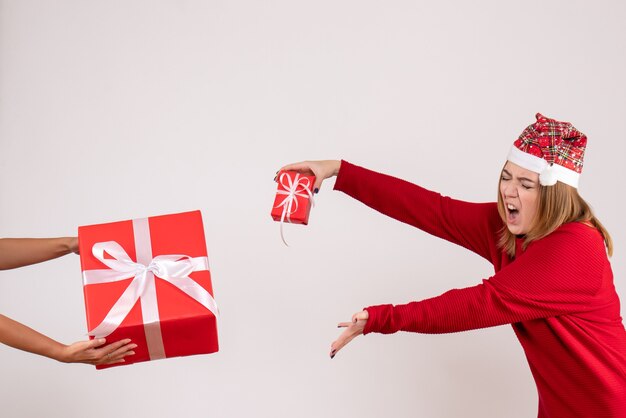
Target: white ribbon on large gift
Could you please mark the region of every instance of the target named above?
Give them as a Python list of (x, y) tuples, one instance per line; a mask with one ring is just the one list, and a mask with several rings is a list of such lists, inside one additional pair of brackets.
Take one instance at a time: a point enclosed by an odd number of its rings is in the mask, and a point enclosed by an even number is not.
[(283, 207), (280, 222), (280, 230), (281, 238), (285, 245), (288, 246), (283, 234), (283, 225), (285, 220), (291, 224), (291, 220), (290, 216), (297, 211), (299, 206), (298, 197), (302, 197), (306, 199), (310, 199), (312, 208), (314, 205), (314, 201), (311, 189), (312, 185), (309, 178), (301, 177), (299, 173), (296, 173), (293, 180), (287, 173), (283, 172), (279, 177), (279, 182), (284, 190), (278, 189), (277, 194), (286, 196), (275, 208)]
[[(109, 268), (83, 271), (83, 285), (108, 283), (133, 278), (129, 285), (107, 314), (103, 321), (88, 333), (97, 338), (108, 336), (119, 327), (138, 300), (140, 301), (150, 359), (166, 358), (161, 332), (155, 281), (156, 277), (171, 283), (210, 311), (217, 317), (218, 309), (215, 301), (209, 292), (188, 276), (193, 272), (209, 270), (208, 257), (190, 257), (186, 255), (161, 255), (153, 258), (148, 218), (132, 220), (137, 258), (136, 262), (131, 259), (121, 245), (114, 241), (96, 243), (92, 248), (93, 255)], [(113, 259), (103, 258), (106, 251)]]

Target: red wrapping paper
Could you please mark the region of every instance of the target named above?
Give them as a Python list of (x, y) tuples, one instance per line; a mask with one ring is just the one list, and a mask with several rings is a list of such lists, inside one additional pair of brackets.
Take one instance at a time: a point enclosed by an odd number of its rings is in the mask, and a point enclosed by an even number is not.
[[(311, 196), (313, 191), (312, 189), (315, 182), (315, 176), (308, 176), (302, 175), (294, 171), (280, 171), (277, 176), (278, 183), (276, 196), (274, 202), (271, 213), (272, 218), (276, 221), (280, 222), (282, 220), (288, 223), (307, 225), (312, 204)], [(292, 185), (293, 199), (298, 201), (292, 203), (291, 208), (288, 207), (288, 203), (290, 187)]]
[[(171, 283), (155, 277), (156, 294), (158, 301), (158, 312), (165, 357), (171, 357), (213, 353), (218, 351), (218, 342), (216, 318), (213, 313)], [(148, 218), (153, 258), (160, 255), (186, 255), (192, 257), (206, 257), (207, 253), (202, 219), (200, 211), (152, 217)], [(131, 259), (137, 262), (133, 225), (133, 221), (125, 221), (79, 227), (78, 233), (81, 265), (82, 271), (108, 268), (92, 254), (92, 246), (99, 242), (114, 241), (121, 245)], [(99, 325), (133, 279), (129, 279), (114, 282), (84, 285), (84, 292), (88, 330), (92, 330)], [(138, 300), (116, 330), (106, 337), (107, 344), (127, 338), (131, 339), (137, 346), (134, 350), (136, 354), (126, 357), (125, 362), (117, 365), (131, 364), (150, 360), (142, 315), (141, 300)], [(192, 272), (187, 276), (213, 295), (210, 270)], [(108, 366), (97, 366), (98, 369), (112, 367)]]

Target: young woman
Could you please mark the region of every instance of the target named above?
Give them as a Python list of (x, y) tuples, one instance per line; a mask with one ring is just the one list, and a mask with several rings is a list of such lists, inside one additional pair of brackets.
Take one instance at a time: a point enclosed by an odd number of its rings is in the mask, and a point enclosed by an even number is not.
[(526, 128), (514, 144), (501, 173), (497, 203), (476, 204), (451, 199), (396, 178), (374, 172), (343, 161), (309, 161), (285, 166), (281, 169), (316, 174), (315, 193), (327, 177), (338, 176), (334, 187), (380, 212), (473, 251), (493, 264), (496, 274), (473, 287), (451, 290), (437, 297), (407, 304), (371, 306), (353, 316), (352, 321), (338, 324), (346, 329), (331, 346), (331, 358), (356, 336), (374, 332), (388, 334), (403, 331), (426, 333), (450, 333), (511, 323), (525, 352), (538, 389), (540, 418), (595, 417), (626, 417), (626, 335), (620, 314), (620, 303), (614, 287), (611, 266), (608, 260), (613, 251), (610, 235), (577, 192), (587, 138), (569, 123), (556, 121), (537, 114), (535, 123)]
[[(15, 348), (48, 357), (62, 362), (73, 363), (102, 364), (110, 364), (124, 362), (124, 357), (134, 354), (133, 349), (137, 346), (129, 340), (123, 340), (107, 345), (105, 339), (97, 339), (79, 342), (69, 345), (62, 344), (28, 327), (5, 316), (0, 315), (0, 342)], [(0, 239), (0, 270), (12, 269), (45, 261), (63, 256), (70, 253), (78, 253), (78, 241), (76, 237), (67, 237), (65, 238), (35, 239), (27, 238), (8, 238)]]

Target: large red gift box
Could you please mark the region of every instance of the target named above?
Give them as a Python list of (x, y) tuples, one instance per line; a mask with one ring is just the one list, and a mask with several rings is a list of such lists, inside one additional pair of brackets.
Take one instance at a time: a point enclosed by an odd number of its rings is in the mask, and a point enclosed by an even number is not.
[(277, 191), (271, 213), (272, 218), (276, 221), (307, 225), (310, 211), (313, 202), (312, 198), (313, 186), (315, 182), (315, 176), (306, 176), (294, 171), (281, 171), (277, 176)]
[(203, 226), (200, 210), (184, 213), (80, 227), (78, 231), (81, 268), (83, 272), (84, 294), (89, 335), (96, 338), (105, 337), (109, 344), (129, 337), (136, 346), (134, 355), (127, 356), (123, 365), (169, 357), (212, 353), (218, 351), (218, 344), (216, 320), (217, 307), (214, 301)]

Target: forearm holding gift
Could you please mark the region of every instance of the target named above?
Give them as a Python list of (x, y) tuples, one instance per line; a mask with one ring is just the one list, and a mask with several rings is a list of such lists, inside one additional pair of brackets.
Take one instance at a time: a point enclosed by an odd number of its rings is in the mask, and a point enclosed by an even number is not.
[(63, 256), (73, 252), (78, 252), (78, 241), (76, 237), (63, 237), (59, 238), (6, 238), (0, 239), (0, 270), (6, 270), (25, 266), (42, 262)]
[(26, 326), (3, 315), (0, 315), (0, 342), (14, 348), (47, 357), (61, 362), (72, 363), (103, 364), (110, 364), (124, 362), (124, 356), (135, 354), (132, 350), (137, 346), (134, 344), (129, 344), (131, 340), (122, 340), (104, 347), (105, 339), (97, 339), (79, 342), (69, 345), (62, 344)]

